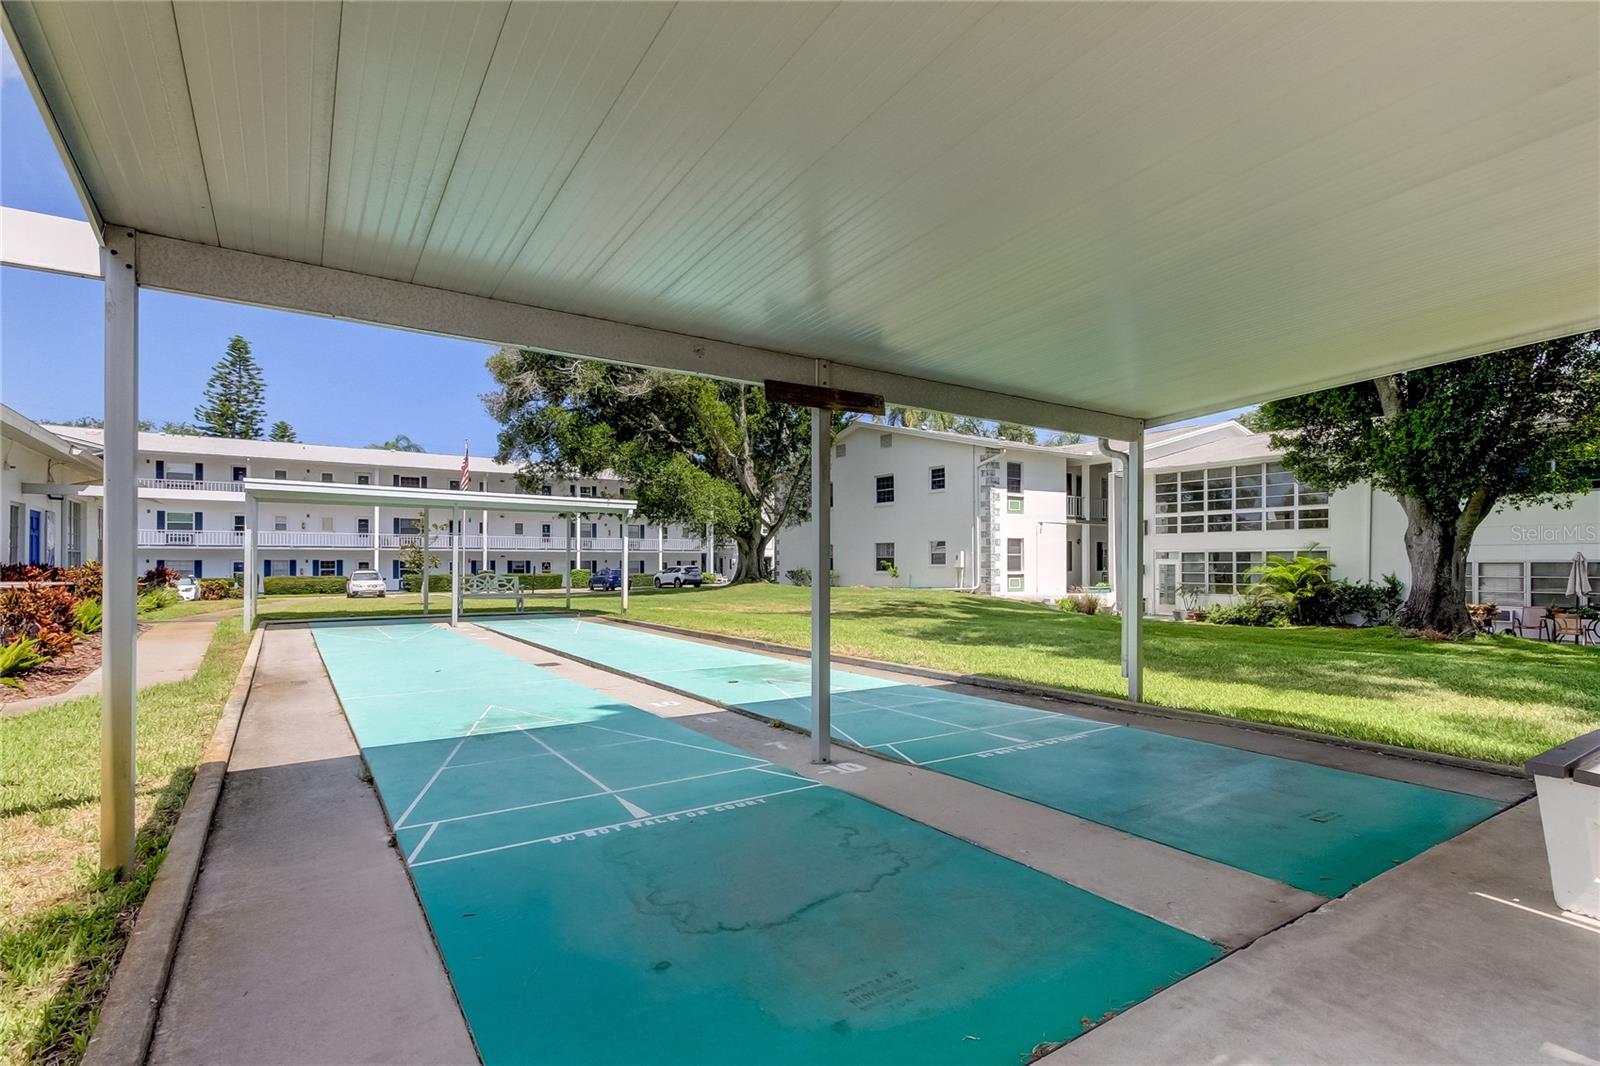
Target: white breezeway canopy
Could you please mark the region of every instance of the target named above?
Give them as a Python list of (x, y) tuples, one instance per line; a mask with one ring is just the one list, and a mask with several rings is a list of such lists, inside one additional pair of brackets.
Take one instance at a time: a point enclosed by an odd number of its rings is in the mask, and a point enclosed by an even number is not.
[[(436, 509), (453, 514), (453, 531), (447, 540), (451, 555), (451, 624), (459, 622), (461, 582), (466, 568), (462, 534), (464, 513), (494, 511), (556, 515), (574, 519), (593, 514), (616, 515), (625, 522), (636, 511), (636, 500), (488, 492), (246, 478), (242, 480), (245, 498), (244, 570), (246, 576), (243, 626), (248, 632), (257, 614), (256, 535), (259, 530), (258, 506), (261, 502), (343, 506), (370, 506), (376, 508), (397, 507), (422, 515), (422, 536), (430, 549), (434, 539), (428, 518)], [(628, 604), (628, 562), (629, 540), (625, 527), (621, 540), (621, 605), (624, 612)], [(574, 520), (568, 531), (573, 569), (578, 565), (579, 538)], [(421, 587), (424, 615), (429, 604), (429, 581), (424, 573)], [(565, 582), (567, 607), (571, 602), (571, 569)], [(485, 560), (488, 541), (485, 535)]]
[[(893, 402), (1128, 440), (1125, 587), (1138, 588), (1141, 431), (1154, 424), (1600, 326), (1600, 6), (1588, 3), (1266, 4), (128, 3), (3, 1), (5, 31), (78, 189), (101, 249), (107, 296), (107, 796), (131, 795), (132, 598), (135, 486), (138, 286), (639, 365), (882, 394)], [(826, 639), (815, 652), (819, 758), (826, 758)], [(1139, 612), (1124, 617), (1130, 697), (1139, 698)], [(827, 582), (815, 583), (813, 608), (826, 638)], [(50, 256), (6, 252), (7, 261), (39, 266)], [(50, 268), (81, 272), (81, 251)]]

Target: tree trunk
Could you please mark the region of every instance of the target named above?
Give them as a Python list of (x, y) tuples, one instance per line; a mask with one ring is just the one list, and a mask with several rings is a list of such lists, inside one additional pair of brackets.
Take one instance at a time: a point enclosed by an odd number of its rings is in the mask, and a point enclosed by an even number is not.
[(759, 556), (750, 537), (742, 533), (733, 535), (738, 549), (738, 564), (730, 583), (734, 584), (759, 580), (760, 574)]
[(1405, 543), (1411, 570), (1411, 580), (1407, 599), (1398, 613), (1398, 621), (1407, 628), (1432, 630), (1452, 636), (1469, 635), (1475, 631), (1466, 606), (1466, 561), (1471, 538), (1470, 530), (1464, 537), (1459, 531), (1459, 521), (1432, 515), (1411, 501), (1402, 500), (1408, 515)]

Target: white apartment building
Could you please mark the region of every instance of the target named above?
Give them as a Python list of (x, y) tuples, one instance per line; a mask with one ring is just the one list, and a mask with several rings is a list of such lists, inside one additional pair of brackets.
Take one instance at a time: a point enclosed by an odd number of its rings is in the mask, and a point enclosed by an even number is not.
[[(1041, 598), (1107, 582), (1114, 571), (1115, 510), (1107, 501), (1121, 496), (1121, 465), (1096, 443), (1049, 447), (862, 422), (847, 427), (836, 442), (832, 471), (833, 568), (843, 584), (959, 589), (1005, 596)], [(1225, 603), (1241, 594), (1246, 572), (1271, 554), (1325, 553), (1342, 579), (1376, 580), (1391, 572), (1408, 582), (1404, 514), (1396, 499), (1362, 484), (1328, 494), (1295, 481), (1267, 440), (1231, 419), (1203, 426), (1153, 431), (1146, 436), (1146, 523), (1143, 604), (1148, 612), (1167, 615), (1190, 601)], [(1591, 580), (1600, 588), (1600, 487), (1560, 507), (1499, 508), (1477, 531), (1470, 557), (1469, 594), (1504, 607), (1558, 602), (1576, 552), (1590, 557)], [(777, 572), (808, 567), (816, 574), (805, 525), (779, 536)]]
[(4, 507), (6, 522), (0, 562), (52, 566), (74, 566), (100, 557), (101, 515), (98, 487), (103, 472), (98, 450), (57, 433), (0, 404), (0, 506)]
[[(138, 542), (141, 568), (163, 567), (197, 577), (238, 577), (243, 573), (244, 478), (459, 489), (460, 455), (400, 452), (379, 449), (145, 433), (140, 433)], [(288, 508), (263, 509), (257, 547), (263, 576), (343, 576), (362, 566), (375, 567), (394, 588), (401, 582), (400, 549), (418, 543), (424, 531), (422, 515), (379, 507), (341, 506)], [(457, 531), (448, 512), (430, 514), (432, 552), (440, 559), (435, 572), (448, 571), (451, 537), (459, 534), (472, 571), (560, 574), (572, 567), (573, 543), (562, 519), (472, 511)], [(579, 565), (591, 569), (621, 567), (622, 536), (629, 537), (630, 570), (650, 574), (662, 566), (696, 564), (710, 572), (730, 574), (736, 565), (731, 546), (715, 547), (700, 530), (621, 520), (598, 516), (579, 518), (576, 531)], [(518, 492), (515, 466), (473, 456), (469, 466), (469, 492)], [(618, 478), (606, 476), (539, 486), (541, 493), (573, 496), (578, 514), (584, 497), (615, 498), (628, 495)], [(102, 433), (97, 429), (46, 426), (41, 429), (88, 453), (99, 453)], [(85, 491), (92, 496), (104, 495), (96, 486)]]

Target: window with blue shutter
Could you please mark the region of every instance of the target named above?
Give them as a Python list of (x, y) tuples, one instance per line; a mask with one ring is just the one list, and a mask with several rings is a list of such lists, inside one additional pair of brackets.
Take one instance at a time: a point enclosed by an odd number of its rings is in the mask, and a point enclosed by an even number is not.
[(268, 577), (272, 575), (272, 561), (269, 559), (264, 559), (262, 564), (263, 568), (263, 575)]
[(194, 514), (194, 520), (193, 527), (195, 531), (203, 531), (203, 512), (197, 511)]
[(194, 480), (197, 482), (203, 480), (203, 464), (197, 461), (194, 465)]
[(155, 463), (155, 476), (158, 480), (164, 478), (165, 471), (164, 468), (164, 461), (158, 459)]
[(344, 571), (343, 560), (341, 559), (336, 561), (335, 576), (344, 576)]
[(193, 576), (197, 581), (203, 577), (203, 569), (202, 560), (196, 559), (193, 565)]
[(241, 466), (236, 466), (232, 468), (232, 479), (235, 481), (242, 481), (246, 476), (246, 468)]
[(156, 569), (165, 569), (165, 562), (161, 559), (157, 559), (155, 565)]
[(156, 510), (156, 526), (157, 530), (164, 530), (166, 525), (166, 514), (164, 510)]
[(297, 568), (297, 560), (291, 558), (288, 562), (288, 572), (289, 576), (296, 576)]
[(397, 559), (392, 561), (392, 576), (394, 580), (399, 581), (401, 578), (401, 562)]
[(471, 560), (470, 565), (470, 573), (475, 574), (479, 571), (479, 560)]

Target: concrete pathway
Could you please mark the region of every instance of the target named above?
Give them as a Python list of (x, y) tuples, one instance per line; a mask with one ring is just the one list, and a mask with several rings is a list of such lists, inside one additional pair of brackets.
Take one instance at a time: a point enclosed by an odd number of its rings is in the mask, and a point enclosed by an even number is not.
[[(200, 664), (219, 620), (219, 616), (205, 616), (150, 624), (139, 635), (137, 645), (137, 684), (140, 689), (159, 684), (185, 680), (193, 676)], [(100, 694), (101, 688), (101, 670), (97, 668), (67, 690), (51, 695), (0, 704), (0, 717), (9, 717), (88, 695)]]
[(389, 844), (388, 828), (308, 629), (274, 627), (266, 636), (162, 1008), (149, 1060), (154, 1063), (237, 1063), (477, 1062), (475, 1051), (401, 860)]

